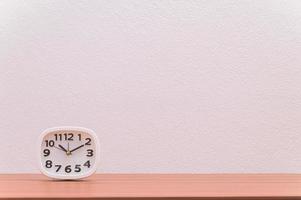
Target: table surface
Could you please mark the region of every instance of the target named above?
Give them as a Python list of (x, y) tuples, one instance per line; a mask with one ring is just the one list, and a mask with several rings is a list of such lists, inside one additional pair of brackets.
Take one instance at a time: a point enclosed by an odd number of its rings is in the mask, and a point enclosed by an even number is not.
[(60, 198), (130, 198), (134, 197), (143, 198), (155, 198), (176, 197), (181, 198), (193, 197), (204, 198), (212, 197), (216, 198), (221, 197), (281, 197), (297, 197), (301, 198), (301, 174), (96, 174), (85, 180), (77, 181), (63, 181), (51, 180), (42, 175), (36, 174), (2, 174), (0, 177), (0, 198)]

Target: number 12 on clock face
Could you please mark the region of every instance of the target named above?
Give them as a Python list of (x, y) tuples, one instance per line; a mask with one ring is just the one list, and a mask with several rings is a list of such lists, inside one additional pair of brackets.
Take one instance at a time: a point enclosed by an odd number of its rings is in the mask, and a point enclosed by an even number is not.
[(39, 154), (40, 166), (41, 172), (47, 176), (52, 178), (63, 179), (79, 179), (84, 178), (93, 174), (96, 170), (98, 164), (99, 152), (99, 142), (96, 134), (92, 130), (84, 128), (78, 127), (56, 127), (45, 130), (41, 135), (39, 141)]

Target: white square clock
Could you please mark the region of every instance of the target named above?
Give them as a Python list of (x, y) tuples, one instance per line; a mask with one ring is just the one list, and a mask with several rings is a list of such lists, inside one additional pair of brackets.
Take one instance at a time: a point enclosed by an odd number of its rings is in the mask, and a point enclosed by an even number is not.
[(62, 127), (58, 127), (50, 128), (46, 130), (41, 134), (38, 145), (39, 151), (38, 149), (40, 169), (43, 174), (49, 177), (56, 179), (64, 179), (68, 180), (75, 179), (79, 179), (87, 177), (91, 175), (96, 171), (99, 159), (99, 142), (97, 136), (94, 131), (89, 129), (80, 127), (75, 127), (66, 126)]

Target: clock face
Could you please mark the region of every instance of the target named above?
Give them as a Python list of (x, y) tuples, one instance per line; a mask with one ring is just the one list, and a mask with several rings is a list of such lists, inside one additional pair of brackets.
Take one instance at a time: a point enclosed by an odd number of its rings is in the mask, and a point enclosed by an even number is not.
[(98, 156), (99, 146), (97, 137), (95, 133), (91, 130), (83, 128), (75, 127), (60, 127), (48, 129), (42, 133), (40, 140), (39, 147), (39, 152), (41, 171), (46, 175), (53, 178), (64, 179), (77, 179), (86, 177), (90, 175), (95, 172), (97, 166), (98, 160)]

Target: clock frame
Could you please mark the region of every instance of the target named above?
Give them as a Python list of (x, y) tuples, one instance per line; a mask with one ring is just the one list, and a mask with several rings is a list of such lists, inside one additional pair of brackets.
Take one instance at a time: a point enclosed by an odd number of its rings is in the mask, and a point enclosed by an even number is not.
[[(70, 180), (79, 179), (85, 178), (91, 175), (96, 171), (99, 161), (99, 141), (97, 136), (93, 130), (81, 127), (69, 126), (60, 126), (62, 127), (57, 127), (49, 128), (42, 132), (42, 133), (39, 138), (38, 145), (38, 153), (39, 167), (41, 172), (45, 175), (51, 178), (56, 179)], [(73, 173), (67, 174), (69, 173), (59, 173), (51, 172), (47, 169), (45, 165), (45, 161), (43, 158), (42, 153), (45, 149), (43, 143), (46, 142), (45, 137), (49, 136), (49, 134), (57, 135), (55, 136), (62, 133), (60, 132), (75, 133), (82, 133), (89, 136), (89, 138), (91, 138), (90, 142), (92, 141), (94, 145), (94, 158), (93, 156), (94, 161), (87, 171), (86, 172), (77, 174)], [(66, 150), (66, 156), (70, 155), (71, 154), (68, 147), (68, 153)], [(67, 139), (63, 142), (67, 141), (68, 145), (69, 146), (69, 143)], [(91, 164), (89, 159), (87, 162), (89, 161), (89, 165)], [(79, 146), (84, 146), (84, 143), (81, 145)], [(73, 151), (78, 149), (76, 147)], [(78, 159), (75, 157), (73, 157), (73, 159)], [(56, 146), (52, 146), (56, 148), (58, 147)], [(63, 151), (65, 150), (63, 149), (59, 149)], [(64, 141), (62, 139), (59, 141)], [(47, 148), (51, 148), (53, 147), (49, 147)], [(77, 171), (72, 171), (75, 172)]]

